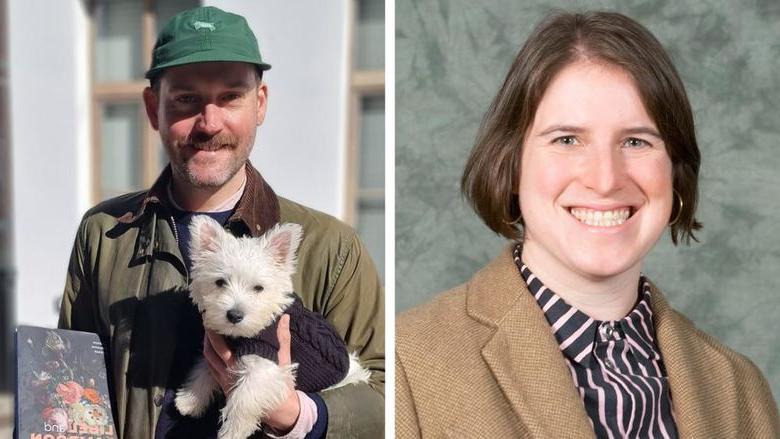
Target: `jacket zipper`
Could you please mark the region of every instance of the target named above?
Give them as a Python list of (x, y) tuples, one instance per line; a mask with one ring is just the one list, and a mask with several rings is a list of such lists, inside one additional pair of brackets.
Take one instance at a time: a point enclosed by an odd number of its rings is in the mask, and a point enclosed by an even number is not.
[(175, 239), (178, 248), (179, 244), (179, 239), (175, 220), (173, 216), (171, 215), (170, 217)]
[[(179, 238), (178, 234), (175, 220), (173, 216), (171, 215), (170, 217), (174, 235), (175, 241), (178, 249), (179, 248), (180, 248)], [(188, 268), (184, 262), (184, 267), (186, 284), (189, 285), (189, 272)]]

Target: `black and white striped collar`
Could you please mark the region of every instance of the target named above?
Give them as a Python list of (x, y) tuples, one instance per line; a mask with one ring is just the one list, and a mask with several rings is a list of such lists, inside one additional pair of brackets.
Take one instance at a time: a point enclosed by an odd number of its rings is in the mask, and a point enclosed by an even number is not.
[(544, 313), (562, 352), (571, 360), (586, 366), (590, 364), (595, 343), (603, 341), (599, 328), (606, 323), (614, 328), (616, 338), (625, 338), (631, 350), (636, 354), (648, 359), (661, 359), (655, 343), (653, 315), (650, 305), (650, 284), (644, 276), (640, 276), (638, 288), (639, 300), (631, 312), (621, 320), (610, 322), (595, 320), (576, 308), (568, 304), (559, 296), (543, 284), (521, 260), (521, 243), (514, 247), (513, 256), (515, 263), (533, 296)]

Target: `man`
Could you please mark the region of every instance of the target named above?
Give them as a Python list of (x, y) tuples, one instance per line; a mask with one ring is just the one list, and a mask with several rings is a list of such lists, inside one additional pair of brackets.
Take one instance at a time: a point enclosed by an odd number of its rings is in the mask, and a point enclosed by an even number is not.
[[(277, 196), (248, 161), (257, 128), (264, 121), (268, 90), (261, 74), (271, 66), (263, 62), (256, 39), (243, 17), (211, 7), (202, 7), (180, 13), (167, 24), (158, 37), (143, 97), (149, 122), (159, 133), (171, 163), (148, 191), (129, 194), (103, 202), (86, 213), (79, 228), (69, 266), (59, 322), (60, 327), (99, 333), (107, 349), (111, 395), (117, 431), (122, 438), (161, 437), (199, 437), (216, 432), (217, 411), (199, 420), (178, 415), (172, 402), (175, 392), (199, 354), (205, 356), (215, 379), (226, 393), (234, 383), (228, 369), (233, 360), (222, 338), (212, 333), (204, 335), (199, 316), (188, 299), (189, 241), (188, 224), (194, 215), (208, 215), (220, 221), (232, 234), (258, 236), (278, 222), (301, 223), (305, 234), (298, 251), (298, 268), (292, 283), (307, 308), (323, 314), (372, 373), (370, 383), (349, 386), (313, 395), (291, 390), (284, 404), (264, 420), (263, 432), (284, 437), (323, 437), (326, 431), (332, 437), (379, 437), (383, 434), (384, 334), (383, 292), (374, 265), (353, 231), (333, 218)], [(289, 321), (279, 325), (280, 363), (289, 362)]]

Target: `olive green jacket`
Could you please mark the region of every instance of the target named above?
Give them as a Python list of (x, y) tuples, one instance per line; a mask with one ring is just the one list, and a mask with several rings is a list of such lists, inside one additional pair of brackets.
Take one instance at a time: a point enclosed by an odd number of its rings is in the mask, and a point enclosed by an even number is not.
[[(164, 195), (171, 173), (169, 166), (148, 192), (137, 192), (103, 202), (86, 213), (79, 227), (69, 265), (59, 320), (59, 327), (98, 333), (107, 349), (108, 375), (116, 427), (121, 438), (152, 438), (169, 377), (177, 339), (177, 322), (184, 306), (189, 306), (187, 269), (179, 250), (172, 218)], [(366, 250), (352, 229), (331, 217), (277, 196), (252, 166), (247, 162), (247, 182), (244, 193), (226, 227), (235, 235), (259, 235), (279, 221), (301, 224), (304, 232), (297, 256), (298, 263), (293, 285), (306, 307), (323, 315), (344, 338), (350, 350), (358, 352), (362, 364), (371, 370), (370, 384), (353, 385), (321, 393), (329, 413), (328, 433), (330, 437), (381, 437), (383, 433), (384, 399), (384, 293), (374, 266)]]

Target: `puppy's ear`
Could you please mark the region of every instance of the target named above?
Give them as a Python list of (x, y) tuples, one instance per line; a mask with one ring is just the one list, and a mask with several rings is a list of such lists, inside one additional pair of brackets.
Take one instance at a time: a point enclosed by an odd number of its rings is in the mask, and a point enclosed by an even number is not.
[(286, 223), (284, 224), (278, 224), (266, 233), (265, 237), (267, 240), (272, 256), (281, 266), (290, 271), (294, 271), (295, 265), (295, 256), (301, 240), (303, 231), (300, 225), (293, 223)]
[(191, 236), (190, 249), (191, 255), (196, 256), (208, 252), (215, 252), (219, 246), (219, 242), (226, 233), (218, 222), (206, 215), (195, 215), (192, 219), (189, 228)]

